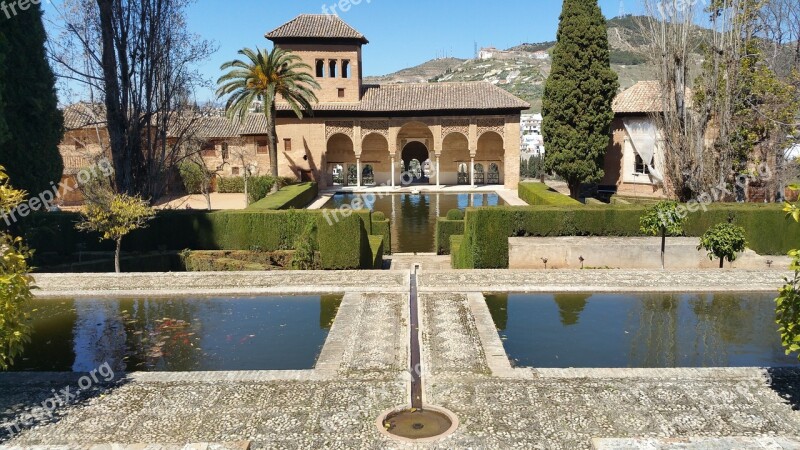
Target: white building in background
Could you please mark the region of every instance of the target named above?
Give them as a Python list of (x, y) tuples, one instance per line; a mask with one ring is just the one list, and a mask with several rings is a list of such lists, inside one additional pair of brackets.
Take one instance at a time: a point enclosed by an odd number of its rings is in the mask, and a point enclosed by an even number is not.
[(523, 114), (521, 117), (521, 158), (526, 160), (533, 156), (543, 156), (545, 151), (544, 143), (542, 133), (542, 124), (543, 118), (541, 114)]

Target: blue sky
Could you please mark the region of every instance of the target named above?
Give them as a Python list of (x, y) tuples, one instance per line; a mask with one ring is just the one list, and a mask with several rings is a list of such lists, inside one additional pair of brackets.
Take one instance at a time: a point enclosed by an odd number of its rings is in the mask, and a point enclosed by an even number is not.
[[(363, 50), (364, 75), (383, 75), (442, 56), (469, 58), (473, 56), (475, 43), (480, 47), (491, 46), (506, 48), (525, 42), (541, 42), (555, 39), (561, 7), (561, 0), (500, 0), (488, 1), (466, 0), (376, 0), (348, 0), (353, 4), (348, 12), (339, 12), (340, 17), (365, 35), (371, 41)], [(323, 6), (329, 9), (339, 1), (329, 0), (198, 0), (189, 11), (189, 25), (192, 31), (217, 43), (220, 50), (201, 66), (202, 72), (215, 81), (220, 74), (219, 65), (236, 57), (236, 52), (243, 47), (269, 47), (271, 43), (264, 38), (264, 34), (302, 13), (323, 13)], [(620, 10), (620, 0), (599, 0), (606, 18), (617, 16)], [(625, 12), (634, 14), (639, 7), (639, 0), (624, 0)], [(212, 92), (199, 93), (199, 102), (213, 98)], [(52, 7), (45, 2), (46, 12)]]

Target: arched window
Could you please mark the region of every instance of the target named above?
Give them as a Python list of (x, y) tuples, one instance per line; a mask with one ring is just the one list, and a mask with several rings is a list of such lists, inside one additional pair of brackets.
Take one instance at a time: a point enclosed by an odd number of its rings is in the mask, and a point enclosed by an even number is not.
[(317, 60), (316, 63), (316, 77), (319, 78), (324, 78), (325, 67), (324, 60)]
[(337, 76), (337, 61), (335, 60), (331, 60), (329, 64), (329, 77), (332, 78), (336, 78)]
[(350, 77), (350, 61), (348, 60), (343, 60), (342, 63), (342, 78), (349, 79)]
[(469, 174), (467, 173), (468, 169), (468, 164), (463, 162), (458, 164), (457, 184), (462, 185), (469, 184)]

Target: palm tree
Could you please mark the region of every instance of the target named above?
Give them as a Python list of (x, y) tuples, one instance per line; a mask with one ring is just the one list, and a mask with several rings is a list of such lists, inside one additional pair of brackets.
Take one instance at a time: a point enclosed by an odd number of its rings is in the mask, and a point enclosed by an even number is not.
[[(269, 154), (272, 177), (278, 177), (277, 139), (276, 122), (277, 111), (276, 101), (279, 97), (290, 106), (299, 119), (305, 115), (313, 115), (312, 103), (318, 102), (314, 90), (320, 87), (311, 74), (311, 67), (301, 61), (300, 57), (288, 51), (276, 47), (270, 52), (263, 50), (246, 48), (239, 51), (245, 58), (227, 62), (221, 66), (221, 70), (231, 70), (216, 81), (219, 86), (217, 93), (218, 98), (229, 95), (226, 105), (227, 116), (231, 119), (237, 118), (243, 121), (254, 102), (261, 101), (267, 122)], [(273, 185), (273, 192), (277, 191), (279, 182)]]

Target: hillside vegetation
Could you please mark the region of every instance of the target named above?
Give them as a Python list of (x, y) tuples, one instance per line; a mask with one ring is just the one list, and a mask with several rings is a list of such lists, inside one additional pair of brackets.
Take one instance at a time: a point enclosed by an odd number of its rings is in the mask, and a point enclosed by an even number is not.
[[(544, 83), (550, 72), (551, 61), (547, 59), (534, 59), (532, 53), (542, 51), (551, 51), (556, 41), (537, 43), (524, 43), (508, 49), (504, 55), (487, 60), (447, 58), (432, 60), (417, 66), (379, 77), (367, 77), (365, 82), (376, 84), (423, 82), (485, 81), (495, 84), (531, 104), (531, 112), (540, 112)], [(647, 37), (641, 33), (635, 16), (626, 16), (608, 20), (608, 30), (612, 67), (618, 75), (621, 89), (628, 88), (639, 81), (655, 79), (656, 74), (655, 68), (648, 62), (645, 50), (647, 46)], [(698, 68), (702, 57), (697, 54), (697, 62)], [(698, 34), (705, 31), (698, 28)]]

